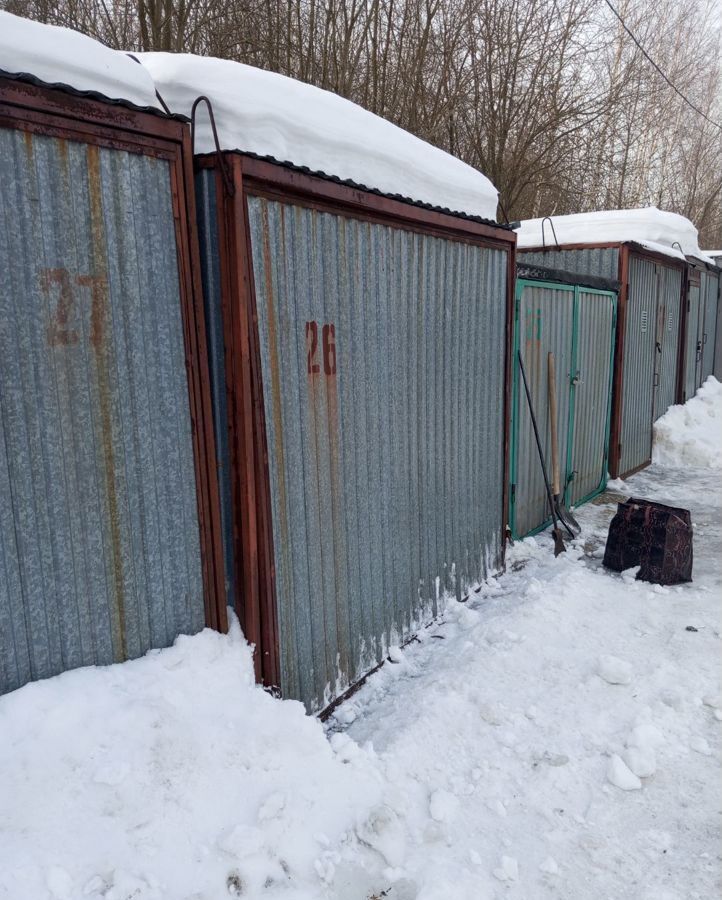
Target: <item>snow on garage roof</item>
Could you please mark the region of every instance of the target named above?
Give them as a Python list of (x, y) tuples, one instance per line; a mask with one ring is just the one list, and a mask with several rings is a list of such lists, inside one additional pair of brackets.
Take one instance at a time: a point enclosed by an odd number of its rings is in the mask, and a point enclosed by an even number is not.
[(125, 54), (113, 50), (77, 31), (40, 23), (0, 11), (0, 72), (14, 76), (29, 76), (49, 85), (69, 87), (81, 92), (91, 92), (112, 100), (126, 102), (142, 108), (152, 107), (159, 108), (152, 79), (146, 70)]
[[(419, 202), (495, 221), (498, 192), (487, 178), (467, 164), (338, 95), (284, 76), (231, 61), (180, 54), (149, 53), (137, 55), (153, 77), (161, 96), (173, 112), (189, 115), (193, 101), (202, 93), (212, 101), (222, 149), (254, 153), (262, 157), (270, 157), (389, 194), (397, 194)], [(196, 133), (196, 152), (209, 152), (215, 149), (207, 115), (200, 115)]]
[(707, 262), (713, 261), (699, 249), (697, 228), (686, 218), (677, 214), (660, 210), (655, 207), (637, 209), (602, 211), (550, 217), (555, 231), (546, 220), (542, 239), (542, 218), (522, 221), (517, 231), (519, 249), (556, 245), (554, 233), (559, 244), (584, 244), (589, 245), (633, 241), (651, 250), (683, 260), (687, 256), (693, 256)]

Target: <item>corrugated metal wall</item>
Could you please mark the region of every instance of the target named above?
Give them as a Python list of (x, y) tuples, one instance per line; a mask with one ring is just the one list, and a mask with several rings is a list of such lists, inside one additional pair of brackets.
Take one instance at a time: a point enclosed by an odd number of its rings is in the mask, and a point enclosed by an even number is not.
[(602, 277), (613, 280), (618, 280), (619, 249), (615, 248), (597, 248), (591, 247), (571, 250), (518, 251), (517, 258), (520, 263), (549, 267), (581, 275), (589, 275)]
[(717, 272), (696, 269), (700, 279), (699, 285), (693, 283), (689, 285), (687, 333), (685, 352), (684, 399), (690, 399), (709, 376), (722, 365), (719, 358), (722, 350), (716, 351), (718, 343), (722, 344), (722, 339), (719, 335), (718, 306), (719, 302), (719, 276)]
[(658, 276), (657, 268), (654, 262), (631, 254), (629, 265), (629, 288), (627, 300), (626, 321), (624, 344), (624, 378), (622, 403), (621, 448), (620, 471), (622, 475), (647, 463), (651, 458), (653, 413)]
[(502, 516), (506, 253), (251, 196), (249, 206), (268, 442), (283, 692), (317, 710), (384, 657), (389, 645), (402, 640), (443, 606), (445, 595), (461, 596), (499, 564)]
[(716, 325), (715, 348), (713, 373), (717, 380), (722, 381), (722, 315), (720, 309), (720, 305), (722, 305), (722, 272), (718, 269), (715, 273), (715, 277), (717, 281), (718, 301), (718, 312)]
[(229, 448), (223, 315), (220, 302), (221, 276), (219, 249), (218, 222), (216, 211), (216, 174), (214, 170), (202, 169), (196, 173), (195, 183), (198, 233), (202, 277), (212, 403), (223, 539), (224, 567), (226, 594), (229, 599), (235, 597), (235, 587), (232, 506), (231, 508), (231, 477)]
[[(611, 413), (611, 375), (616, 299), (614, 295), (572, 286), (531, 283), (521, 280), (517, 283), (516, 340), (524, 361), (549, 473), (551, 480), (551, 436), (548, 401), (548, 352), (555, 355), (561, 480), (567, 503), (575, 504), (590, 498), (606, 484), (609, 418)], [(511, 508), (510, 521), (514, 537), (521, 537), (543, 526), (549, 521), (550, 513), (526, 395), (517, 365), (515, 376)]]
[(688, 294), (687, 327), (685, 352), (684, 393), (684, 399), (687, 400), (694, 396), (698, 385), (698, 374), (701, 362), (700, 309), (701, 284), (690, 284)]
[[(516, 340), (523, 359), (550, 480), (551, 476), (551, 432), (549, 420), (548, 353), (555, 353), (556, 386), (559, 452), (561, 476), (565, 480), (570, 403), (570, 380), (572, 376), (574, 317), (574, 288), (524, 284), (517, 301), (516, 324)], [(524, 386), (515, 360), (514, 468), (512, 474), (512, 498), (510, 520), (513, 536), (520, 537), (543, 525), (550, 516), (544, 481)]]
[(696, 321), (697, 331), (694, 387), (691, 396), (693, 396), (702, 384), (702, 364), (704, 344), (706, 302), (706, 286), (705, 281), (701, 276), (698, 302), (697, 317)]
[(661, 417), (675, 403), (679, 360), (679, 349), (680, 313), (682, 282), (682, 271), (664, 266), (658, 266), (658, 280), (659, 290), (657, 302), (656, 328), (658, 349), (655, 355), (655, 378), (654, 421)]
[(574, 388), (574, 405), (572, 455), (567, 467), (570, 474), (574, 473), (567, 498), (568, 505), (575, 505), (591, 497), (605, 486), (607, 478), (609, 433), (612, 387), (612, 364), (615, 339), (616, 297), (580, 288), (578, 292), (576, 355), (576, 374), (579, 380)]
[(717, 277), (714, 273), (707, 271), (702, 274), (702, 285), (704, 292), (704, 321), (702, 341), (702, 351), (700, 383), (704, 383), (709, 376), (713, 374), (715, 354), (715, 343), (717, 327), (719, 282)]
[(171, 643), (179, 632), (195, 632), (205, 623), (192, 442), (169, 165), (165, 160), (0, 128), (0, 200), (6, 223), (0, 234), (0, 562), (0, 690), (78, 666), (119, 661)]
[[(626, 318), (622, 406), (620, 471), (624, 474), (645, 464), (651, 459), (652, 423), (674, 402), (676, 393), (682, 274), (680, 270), (645, 259), (631, 252), (630, 256), (628, 308)], [(618, 279), (619, 250), (615, 248), (590, 248), (572, 250), (520, 251), (518, 257), (521, 262), (561, 269), (583, 275), (597, 275), (613, 279)], [(654, 346), (659, 336), (662, 351), (658, 359)]]

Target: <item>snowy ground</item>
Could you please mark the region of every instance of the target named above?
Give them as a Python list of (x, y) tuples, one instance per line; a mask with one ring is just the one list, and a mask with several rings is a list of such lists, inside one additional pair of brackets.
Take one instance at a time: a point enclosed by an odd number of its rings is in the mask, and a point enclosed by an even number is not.
[[(451, 604), (444, 618), (367, 682), (324, 728), (295, 702), (275, 700), (252, 684), (249, 653), (237, 628), (228, 638), (208, 632), (124, 666), (75, 671), (0, 697), (0, 897), (9, 900), (219, 900), (230, 896), (276, 900), (483, 900), (487, 898), (639, 898), (643, 900), (707, 900), (720, 894), (720, 603), (722, 592), (722, 393), (714, 386), (661, 426), (659, 442), (665, 461), (628, 481), (627, 492), (690, 507), (695, 525), (694, 583), (674, 588), (656, 587), (605, 571), (599, 563), (614, 496), (579, 511), (585, 529), (579, 543), (554, 560), (548, 535), (517, 545), (510, 553), (507, 574), (488, 584), (466, 604)], [(698, 468), (674, 468), (692, 454)]]

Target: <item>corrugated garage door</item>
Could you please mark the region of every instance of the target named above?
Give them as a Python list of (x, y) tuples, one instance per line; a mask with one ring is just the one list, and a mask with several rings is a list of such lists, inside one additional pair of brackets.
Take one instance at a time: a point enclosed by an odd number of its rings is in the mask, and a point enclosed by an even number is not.
[(5, 217), (0, 233), (0, 674), (1, 691), (77, 666), (119, 661), (171, 643), (179, 632), (195, 632), (204, 625), (204, 604), (189, 401), (179, 289), (178, 256), (168, 160), (16, 130), (0, 129), (0, 203)]
[(269, 461), (283, 692), (319, 709), (384, 657), (389, 645), (401, 640), (443, 606), (446, 596), (460, 596), (500, 564), (504, 468), (504, 384), (507, 252), (466, 242), (450, 240), (257, 197), (248, 198), (256, 291)]

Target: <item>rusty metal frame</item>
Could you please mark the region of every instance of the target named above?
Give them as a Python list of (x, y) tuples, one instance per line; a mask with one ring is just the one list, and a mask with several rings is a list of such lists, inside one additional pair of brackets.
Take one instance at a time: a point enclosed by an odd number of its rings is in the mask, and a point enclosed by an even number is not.
[[(413, 231), (505, 249), (516, 245), (516, 234), (510, 229), (435, 209), (431, 209), (315, 175), (231, 151), (224, 156), (227, 160), (239, 160), (243, 177), (244, 189), (256, 195), (293, 203), (328, 212), (334, 212), (366, 221), (398, 227)], [(196, 157), (196, 165), (203, 168), (218, 168), (217, 154), (205, 154)]]
[(197, 236), (190, 136), (184, 121), (158, 113), (136, 109), (10, 78), (0, 77), (0, 126), (165, 159), (169, 162), (176, 242), (193, 446), (206, 625), (224, 632), (228, 628), (223, 565), (219, 491), (215, 463), (215, 451), (205, 321), (200, 280), (200, 260)]
[(195, 166), (215, 171), (221, 281), (221, 303), (227, 352), (225, 359), (228, 406), (234, 557), (237, 594), (233, 601), (247, 639), (255, 646), (254, 665), (257, 680), (277, 692), (280, 687), (280, 662), (271, 507), (271, 494), (255, 291), (247, 198), (251, 194), (401, 229), (503, 250), (507, 253), (506, 328), (504, 415), (504, 477), (501, 517), (501, 547), (504, 555), (508, 522), (509, 460), (511, 409), (512, 334), (516, 236), (512, 230), (426, 208), (231, 151), (222, 157), (232, 173), (233, 197), (224, 190), (220, 159), (216, 153), (196, 156)]
[(270, 688), (278, 688), (280, 680), (270, 513), (270, 482), (268, 472), (265, 430), (255, 307), (255, 299), (243, 175), (239, 156), (228, 159), (234, 192), (231, 196), (225, 191), (221, 166), (215, 168), (223, 325), (227, 349), (225, 357), (231, 475), (233, 554), (237, 595), (233, 600), (247, 640), (255, 647), (254, 664), (256, 679)]

